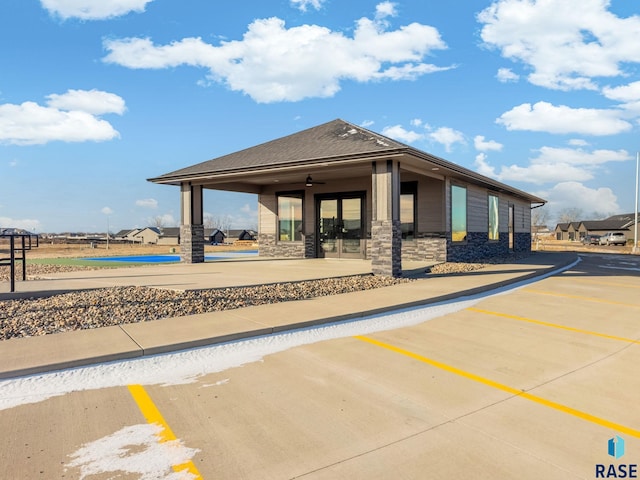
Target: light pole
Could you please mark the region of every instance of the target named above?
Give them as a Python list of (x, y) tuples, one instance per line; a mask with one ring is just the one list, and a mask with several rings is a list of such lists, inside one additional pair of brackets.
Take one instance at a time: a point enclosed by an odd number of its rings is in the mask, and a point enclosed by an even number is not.
[(634, 226), (634, 244), (632, 250), (633, 255), (638, 253), (638, 190), (639, 186), (638, 182), (640, 163), (640, 152), (637, 152), (636, 165), (636, 182), (635, 195)]
[(109, 215), (107, 215), (107, 221), (106, 244), (106, 248), (108, 251), (109, 247), (109, 236), (110, 238), (109, 231)]

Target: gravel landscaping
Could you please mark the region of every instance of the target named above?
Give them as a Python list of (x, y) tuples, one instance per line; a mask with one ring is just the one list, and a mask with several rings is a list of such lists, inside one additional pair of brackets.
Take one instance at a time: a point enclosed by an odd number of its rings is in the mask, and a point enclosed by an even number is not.
[[(360, 275), (338, 278), (245, 287), (235, 287), (185, 292), (143, 287), (118, 287), (68, 293), (42, 298), (0, 301), (0, 340), (57, 333), (68, 331), (155, 320), (164, 318), (241, 308), (249, 306), (305, 299), (384, 287), (414, 281), (408, 278), (393, 278), (369, 275)], [(515, 255), (476, 263), (444, 263), (431, 267), (430, 274), (435, 276), (475, 271), (493, 263), (511, 262), (523, 257)], [(57, 273), (95, 268), (64, 265), (31, 264), (27, 267), (28, 281)], [(9, 268), (0, 269), (0, 282), (9, 282)]]

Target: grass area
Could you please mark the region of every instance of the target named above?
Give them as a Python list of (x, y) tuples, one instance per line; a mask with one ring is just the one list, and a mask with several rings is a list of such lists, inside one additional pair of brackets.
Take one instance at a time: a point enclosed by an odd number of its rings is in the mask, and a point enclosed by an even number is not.
[(147, 262), (128, 262), (106, 261), (89, 260), (80, 258), (39, 258), (31, 259), (27, 258), (27, 265), (33, 264), (48, 265), (82, 266), (105, 268), (113, 268), (127, 266), (132, 266), (151, 265)]

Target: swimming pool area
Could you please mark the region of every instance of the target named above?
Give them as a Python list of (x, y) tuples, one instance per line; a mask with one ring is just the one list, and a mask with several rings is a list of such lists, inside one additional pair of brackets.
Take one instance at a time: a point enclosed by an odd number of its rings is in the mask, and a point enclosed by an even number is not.
[[(180, 261), (180, 256), (177, 254), (167, 254), (165, 255), (142, 255), (120, 256), (98, 257), (88, 257), (81, 259), (86, 261), (107, 262), (140, 263), (176, 263)], [(211, 261), (224, 260), (236, 258), (251, 258), (258, 255), (258, 250), (246, 250), (248, 251), (226, 252), (220, 252), (205, 254), (205, 261)]]

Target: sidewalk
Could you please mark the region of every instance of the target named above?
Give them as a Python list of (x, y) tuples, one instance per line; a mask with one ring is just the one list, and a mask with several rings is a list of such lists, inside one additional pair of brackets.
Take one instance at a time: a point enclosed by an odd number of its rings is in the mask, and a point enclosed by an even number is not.
[[(186, 349), (339, 321), (352, 319), (414, 306), (431, 304), (463, 296), (473, 295), (544, 275), (575, 262), (577, 255), (569, 252), (534, 252), (531, 256), (513, 264), (498, 264), (473, 272), (440, 276), (419, 274), (425, 269), (413, 264), (405, 265), (408, 275), (418, 278), (415, 282), (377, 289), (297, 301), (255, 306), (239, 309), (64, 333), (0, 341), (0, 378), (8, 378), (74, 367)], [(285, 281), (296, 281), (370, 272), (370, 263), (365, 261), (283, 260), (284, 261), (228, 262), (119, 269), (110, 271), (75, 272), (57, 275), (54, 279), (19, 283), (17, 294), (0, 293), (0, 300), (65, 291), (121, 285), (142, 285), (161, 288), (192, 289), (239, 285), (252, 285)]]

